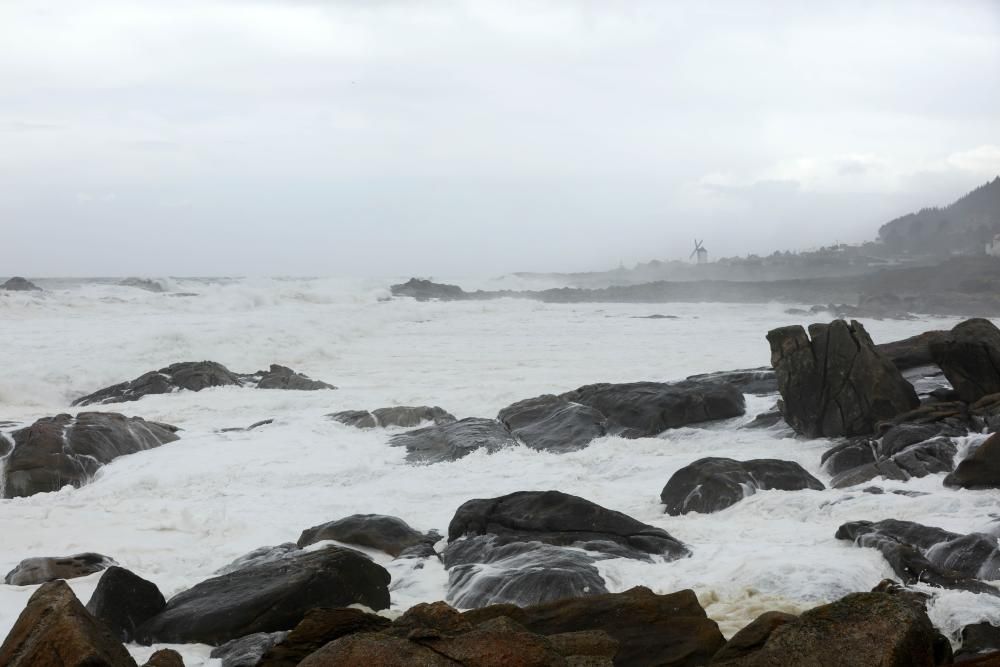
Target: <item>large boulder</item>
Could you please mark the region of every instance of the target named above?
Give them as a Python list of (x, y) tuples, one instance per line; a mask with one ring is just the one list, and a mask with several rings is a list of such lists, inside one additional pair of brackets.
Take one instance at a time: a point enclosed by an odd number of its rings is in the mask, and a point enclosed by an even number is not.
[(396, 406), (376, 409), (370, 412), (366, 410), (351, 410), (338, 412), (327, 416), (335, 420), (345, 424), (359, 428), (392, 427), (414, 428), (428, 422), (438, 425), (442, 425), (456, 421), (454, 416), (438, 406)]
[(113, 566), (108, 568), (102, 576), (86, 607), (91, 614), (105, 623), (122, 641), (129, 642), (133, 640), (137, 627), (159, 613), (166, 606), (166, 601), (156, 585), (121, 567)]
[(740, 416), (746, 411), (744, 395), (734, 386), (726, 382), (686, 380), (675, 383), (641, 382), (614, 384), (604, 383), (587, 385), (561, 395), (565, 400), (591, 407), (608, 418), (609, 422), (624, 430), (623, 434), (629, 437), (652, 437), (666, 430), (697, 423)]
[(121, 456), (153, 448), (178, 439), (176, 427), (114, 413), (83, 412), (74, 417), (67, 413), (40, 419), (31, 426), (12, 432), (14, 447), (1, 471), (3, 477), (0, 484), (6, 498), (17, 497), (58, 490), (66, 485), (78, 487), (89, 481), (100, 467)]
[(797, 620), (797, 616), (782, 612), (770, 611), (762, 614), (730, 638), (725, 645), (713, 657), (712, 664), (722, 663), (751, 654), (763, 647), (770, 636), (776, 629), (787, 623)]
[(952, 473), (945, 478), (944, 482), (946, 486), (974, 489), (1000, 488), (1000, 433), (994, 433), (961, 461)]
[(930, 348), (932, 343), (942, 340), (949, 333), (945, 331), (929, 331), (906, 339), (876, 345), (877, 351), (892, 362), (900, 371), (904, 371), (927, 366), (935, 363)]
[(978, 318), (964, 321), (954, 327), (946, 337), (936, 340), (930, 344), (931, 353), (935, 362), (941, 369), (962, 400), (971, 403), (987, 395), (1000, 392), (1000, 330), (989, 320)]
[(903, 377), (893, 363), (878, 352), (861, 323), (837, 320), (828, 324), (814, 324), (809, 326), (809, 335), (800, 325), (771, 330), (767, 336), (771, 348), (772, 364), (776, 371), (785, 419), (797, 432), (808, 437), (833, 437), (869, 434), (875, 432), (877, 423), (917, 407), (919, 400), (913, 388)]
[(136, 663), (122, 644), (103, 624), (90, 615), (64, 581), (54, 581), (42, 585), (31, 597), (0, 648), (0, 666), (9, 667), (135, 667)]
[(758, 490), (779, 490), (792, 491), (805, 489), (824, 490), (824, 485), (795, 462), (772, 459), (756, 459), (742, 462), (727, 458), (707, 457), (696, 461), (673, 474), (661, 492), (661, 500), (666, 506), (666, 514), (677, 515), (692, 512), (709, 513), (725, 509)]
[(441, 538), (437, 533), (422, 533), (414, 529), (401, 519), (392, 516), (372, 514), (357, 514), (312, 527), (303, 531), (297, 543), (300, 548), (325, 540), (331, 540), (375, 549), (396, 557), (420, 547), (429, 547), (433, 552), (433, 544)]
[(496, 420), (476, 418), (467, 418), (451, 423), (431, 426), (398, 434), (391, 437), (389, 442), (393, 446), (405, 447), (407, 451), (406, 460), (412, 463), (436, 463), (456, 460), (464, 457), (476, 450), (482, 449), (489, 453), (494, 453), (504, 448), (519, 444), (506, 427)]
[(594, 408), (569, 401), (553, 395), (544, 395), (535, 398), (522, 400), (499, 411), (498, 418), (519, 440), (532, 449), (562, 453), (584, 448), (594, 439), (607, 434), (607, 418)]
[(0, 287), (0, 289), (11, 291), (41, 291), (41, 289), (28, 280), (22, 277), (13, 277), (4, 282)]
[(216, 645), (254, 633), (290, 630), (301, 621), (308, 610), (317, 607), (338, 607), (359, 603), (377, 611), (389, 606), (388, 584), (391, 578), (386, 570), (354, 550), (329, 547), (313, 551), (295, 552), (283, 559), (250, 566), (204, 581), (170, 599), (165, 609), (141, 626), (136, 633), (139, 641), (146, 643), (206, 643)]
[(832, 667), (869, 665), (883, 667), (933, 667), (950, 658), (949, 648), (933, 627), (925, 611), (902, 596), (879, 592), (851, 594), (835, 602), (806, 611), (796, 619), (785, 619), (767, 632), (762, 632), (763, 640), (756, 649), (742, 650), (734, 654), (723, 653), (710, 663), (714, 667), (770, 667), (789, 665), (816, 667)]
[(175, 363), (155, 371), (148, 372), (132, 380), (110, 386), (75, 400), (73, 406), (136, 401), (147, 395), (172, 393), (179, 390), (200, 391), (210, 387), (237, 386), (264, 389), (311, 390), (336, 389), (335, 386), (316, 380), (283, 366), (272, 364), (268, 370), (249, 374), (234, 373), (220, 363), (209, 361)]
[(636, 587), (624, 592), (566, 599), (522, 608), (511, 605), (497, 605), (467, 612), (463, 616), (471, 623), (476, 624), (488, 619), (507, 616), (533, 632), (549, 636), (566, 633), (597, 630), (604, 631), (619, 644), (613, 663), (620, 667), (651, 665), (675, 667), (697, 667), (707, 664), (710, 658), (726, 643), (715, 622), (708, 618), (692, 590), (685, 590), (665, 595), (656, 594), (644, 587)]
[(4, 584), (19, 586), (35, 585), (59, 579), (69, 579), (87, 576), (105, 569), (116, 564), (114, 560), (101, 554), (88, 552), (65, 557), (34, 557), (23, 560), (11, 571), (5, 576)]
[(881, 552), (897, 575), (906, 584), (922, 583), (943, 588), (966, 590), (977, 593), (1000, 594), (996, 588), (983, 582), (1000, 579), (1000, 550), (997, 546), (996, 537), (981, 533), (960, 534), (911, 522), (888, 519), (879, 522), (859, 521), (842, 524), (835, 535), (837, 539), (848, 540), (861, 547), (875, 548)]

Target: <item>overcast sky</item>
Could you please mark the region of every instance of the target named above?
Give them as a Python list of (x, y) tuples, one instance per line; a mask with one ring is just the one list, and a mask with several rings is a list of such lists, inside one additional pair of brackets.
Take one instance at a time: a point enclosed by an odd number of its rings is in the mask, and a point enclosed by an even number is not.
[(492, 274), (520, 270), (588, 270), (653, 259), (687, 258), (696, 235), (715, 257), (872, 239), (881, 223), (917, 207), (944, 204), (1000, 173), (1000, 2), (604, 2), (190, 0), (2, 0), (0, 9), (0, 275), (399, 275)]

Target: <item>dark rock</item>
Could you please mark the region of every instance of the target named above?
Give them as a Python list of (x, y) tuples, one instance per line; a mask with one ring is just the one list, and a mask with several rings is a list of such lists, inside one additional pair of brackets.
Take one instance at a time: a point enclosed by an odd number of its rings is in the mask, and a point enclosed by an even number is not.
[(397, 406), (377, 409), (371, 412), (360, 410), (352, 410), (335, 413), (328, 416), (342, 423), (359, 428), (394, 427), (412, 428), (427, 422), (431, 422), (436, 425), (448, 424), (456, 421), (455, 417), (438, 406)]
[(342, 637), (358, 633), (376, 632), (387, 627), (389, 623), (388, 619), (352, 608), (342, 608), (336, 609), (316, 608), (308, 611), (302, 621), (283, 639), (265, 652), (257, 667), (296, 667), (301, 661), (327, 644)]
[(4, 584), (19, 586), (35, 585), (60, 579), (70, 579), (87, 576), (105, 569), (116, 564), (112, 558), (95, 553), (83, 553), (65, 557), (36, 557), (23, 560), (11, 571), (5, 576)]
[(808, 437), (830, 437), (863, 435), (875, 432), (877, 423), (917, 407), (919, 402), (913, 387), (903, 379), (899, 371), (889, 360), (878, 353), (861, 323), (837, 320), (827, 325), (810, 324), (808, 337), (802, 326), (784, 327), (770, 331), (767, 336), (772, 351), (772, 366), (776, 369), (785, 419), (799, 433)]
[(267, 371), (261, 371), (249, 376), (243, 376), (244, 383), (253, 385), (259, 389), (304, 390), (302, 391), (329, 389), (336, 389), (337, 387), (324, 382), (312, 379), (287, 367), (272, 363)]
[(275, 419), (271, 418), (272, 419), (267, 419), (256, 422), (246, 427), (229, 427), (220, 429), (220, 432), (226, 433), (227, 432), (244, 432), (253, 430), (263, 426), (273, 424)]
[(1000, 578), (1000, 554), (995, 537), (979, 533), (963, 535), (911, 522), (888, 519), (879, 522), (857, 521), (844, 524), (837, 530), (836, 539), (849, 540), (858, 546), (878, 549), (905, 584), (923, 583), (944, 588), (966, 590), (977, 593), (1000, 594), (996, 589), (979, 580), (994, 580)]
[(182, 389), (197, 391), (210, 387), (227, 386), (240, 386), (241, 378), (219, 363), (209, 361), (176, 363), (156, 371), (146, 373), (133, 380), (113, 385), (73, 401), (73, 406), (135, 401), (147, 395), (169, 393)]
[(709, 513), (725, 509), (758, 490), (779, 490), (792, 491), (806, 489), (821, 490), (826, 489), (822, 483), (807, 472), (797, 463), (772, 459), (756, 459), (742, 462), (726, 458), (709, 457), (700, 459), (674, 473), (661, 492), (661, 500), (666, 506), (665, 512), (674, 516), (690, 512)]
[(892, 460), (883, 460), (850, 469), (836, 475), (830, 480), (830, 488), (841, 489), (868, 482), (877, 478), (892, 480), (905, 481), (909, 479), (909, 475)]
[(131, 287), (144, 290), (155, 293), (161, 293), (165, 291), (163, 285), (155, 280), (143, 278), (131, 277), (119, 281), (118, 285), (120, 286)]
[(784, 612), (770, 611), (762, 614), (749, 624), (737, 632), (715, 655), (712, 660), (712, 664), (724, 662), (749, 655), (761, 649), (776, 629), (790, 622), (796, 621), (799, 617)]
[(485, 449), (487, 453), (494, 453), (506, 447), (517, 446), (517, 442), (508, 430), (499, 422), (495, 420), (476, 418), (468, 418), (451, 423), (431, 426), (398, 434), (390, 437), (391, 446), (401, 446), (407, 449), (407, 461), (414, 463), (435, 463), (457, 460), (478, 449)]
[(930, 346), (932, 356), (962, 400), (971, 403), (989, 394), (1000, 393), (1000, 330), (989, 320), (978, 318), (965, 321), (957, 325), (942, 339), (934, 341)]
[(443, 555), (449, 576), (448, 602), (458, 607), (467, 609), (496, 604), (513, 604), (524, 606), (566, 598), (607, 593), (604, 581), (595, 566), (596, 559), (584, 551), (554, 546), (538, 542), (515, 542), (497, 546), (495, 536), (490, 535), (465, 538), (451, 542)]
[(994, 651), (1000, 651), (1000, 627), (987, 622), (982, 622), (963, 626), (961, 633), (961, 648), (956, 655), (972, 655)]
[(990, 652), (985, 654), (972, 656), (963, 656), (955, 662), (965, 667), (1000, 667), (1000, 651), (995, 652)]
[(143, 667), (185, 667), (182, 657), (179, 653), (171, 649), (160, 649), (153, 653)]
[(945, 486), (975, 489), (1000, 488), (1000, 434), (993, 434), (960, 462), (954, 471), (945, 478), (944, 482)]
[(834, 446), (826, 451), (821, 457), (821, 465), (825, 471), (834, 476), (876, 462), (877, 442), (867, 438), (854, 438)]
[(652, 437), (666, 430), (695, 423), (741, 416), (745, 410), (744, 396), (735, 386), (724, 382), (700, 381), (683, 381), (671, 384), (652, 382), (612, 384), (607, 383), (587, 385), (561, 395), (563, 399), (591, 407), (607, 417), (610, 423), (627, 430), (636, 437)]
[(86, 608), (94, 617), (104, 622), (111, 631), (124, 642), (131, 642), (135, 636), (136, 628), (160, 612), (166, 605), (166, 601), (156, 585), (121, 567), (112, 566), (105, 571), (89, 601)]
[(210, 658), (222, 661), (220, 667), (257, 667), (267, 651), (286, 638), (289, 632), (260, 632), (244, 636), (227, 642), (213, 649), (210, 654)]
[(695, 667), (707, 664), (710, 658), (726, 643), (716, 623), (707, 617), (692, 590), (685, 590), (666, 595), (659, 595), (641, 586), (623, 592), (567, 599), (521, 608), (511, 605), (497, 605), (467, 612), (463, 615), (473, 624), (505, 615), (537, 634), (552, 635), (582, 631), (602, 630), (620, 644), (613, 663), (619, 666), (664, 665), (680, 667)]
[(378, 424), (374, 416), (366, 410), (348, 410), (331, 414), (327, 416), (346, 425), (358, 428), (376, 428)]
[(876, 345), (877, 351), (883, 356), (889, 359), (900, 371), (904, 371), (928, 365), (935, 363), (930, 348), (931, 343), (942, 340), (949, 332), (943, 331), (930, 331), (905, 339)]
[(752, 421), (739, 428), (744, 429), (759, 429), (770, 428), (779, 425), (788, 425), (784, 422), (784, 418), (780, 409), (776, 409), (756, 415)]
[(388, 585), (390, 578), (386, 570), (353, 550), (329, 547), (318, 551), (302, 552), (277, 561), (250, 566), (202, 582), (169, 600), (166, 609), (139, 628), (137, 635), (141, 642), (183, 643), (188, 642), (218, 644), (253, 633), (289, 630), (302, 620), (308, 610), (317, 607), (337, 607), (360, 603), (377, 610), (387, 608), (389, 604)]
[(89, 614), (64, 581), (54, 581), (42, 585), (31, 597), (0, 648), (0, 665), (7, 667), (134, 667), (136, 664), (124, 647), (105, 626)]
[(497, 498), (470, 500), (459, 507), (449, 525), (448, 538), (452, 541), (464, 536), (496, 535), (498, 546), (514, 542), (541, 542), (558, 546), (572, 546), (617, 556), (640, 558), (658, 555), (671, 559), (689, 556), (688, 548), (663, 530), (640, 522), (622, 513), (610, 510), (582, 498), (555, 491), (521, 491)]
[(398, 297), (403, 296), (412, 297), (419, 301), (426, 301), (431, 299), (454, 300), (466, 299), (467, 295), (458, 285), (439, 284), (426, 280), (411, 278), (407, 283), (392, 285), (390, 288), (392, 295)]
[(422, 533), (414, 529), (401, 519), (391, 516), (372, 514), (355, 514), (348, 517), (316, 526), (303, 531), (298, 541), (298, 547), (304, 547), (326, 539), (375, 549), (396, 557), (412, 547), (427, 544), (432, 545), (441, 538), (437, 533)]
[(761, 395), (768, 395), (778, 393), (777, 377), (773, 369), (765, 367), (717, 372), (688, 376), (687, 381), (704, 382), (723, 382), (733, 385), (744, 394)]
[(65, 414), (40, 419), (30, 426), (13, 432), (14, 448), (2, 470), (3, 478), (1, 485), (7, 498), (27, 496), (42, 492), (57, 491), (65, 485), (78, 487), (89, 481), (100, 467), (121, 456), (153, 448), (178, 439), (173, 426), (144, 420), (138, 417), (127, 418), (117, 413), (82, 412), (75, 417)]
[(807, 665), (821, 667), (876, 665), (883, 667), (932, 667), (939, 664), (947, 652), (926, 614), (915, 608), (904, 598), (886, 593), (853, 593), (835, 602), (808, 610), (795, 620), (791, 620), (770, 631), (759, 649), (729, 658), (712, 660), (713, 667), (767, 667), (781, 665)]
[(0, 284), (0, 289), (12, 291), (41, 291), (41, 289), (23, 277), (12, 277), (1, 285)]
[(263, 546), (239, 557), (227, 565), (217, 570), (214, 574), (225, 575), (249, 567), (281, 561), (301, 553), (300, 547), (293, 543), (289, 542), (273, 546)]
[(499, 420), (528, 447), (538, 450), (562, 453), (585, 448), (593, 439), (604, 436), (607, 432), (607, 421), (603, 414), (593, 408), (552, 395), (545, 395), (517, 402), (501, 410), (498, 415)]

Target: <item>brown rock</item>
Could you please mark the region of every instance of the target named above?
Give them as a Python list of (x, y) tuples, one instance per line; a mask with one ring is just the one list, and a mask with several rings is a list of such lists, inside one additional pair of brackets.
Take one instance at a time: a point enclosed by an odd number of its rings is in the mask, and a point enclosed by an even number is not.
[(7, 667), (136, 667), (136, 664), (124, 647), (105, 626), (91, 616), (63, 580), (45, 583), (32, 595), (0, 649), (0, 665)]
[(954, 472), (948, 475), (944, 480), (945, 486), (973, 489), (979, 489), (1000, 488), (1000, 433), (995, 433), (958, 464)]
[(777, 611), (770, 611), (762, 614), (749, 624), (737, 632), (713, 658), (713, 662), (723, 662), (744, 656), (760, 649), (776, 629), (787, 623), (797, 620), (795, 615)]
[(181, 655), (172, 649), (161, 649), (152, 654), (148, 661), (142, 667), (185, 667)]
[(381, 630), (389, 626), (389, 621), (381, 616), (370, 614), (354, 608), (343, 608), (335, 609), (317, 608), (309, 611), (300, 623), (281, 641), (264, 654), (258, 667), (294, 667), (307, 657), (329, 643), (349, 635)]

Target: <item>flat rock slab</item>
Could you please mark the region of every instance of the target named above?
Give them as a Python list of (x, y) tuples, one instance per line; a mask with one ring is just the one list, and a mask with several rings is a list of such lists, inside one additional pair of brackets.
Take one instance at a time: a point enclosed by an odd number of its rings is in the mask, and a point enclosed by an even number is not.
[(334, 413), (327, 416), (342, 423), (359, 428), (394, 427), (413, 428), (429, 422), (439, 426), (457, 421), (454, 416), (438, 406), (396, 406), (376, 409), (372, 411), (362, 410), (351, 410)]
[(477, 418), (467, 418), (452, 423), (431, 426), (398, 434), (390, 437), (391, 446), (405, 447), (407, 451), (406, 460), (412, 463), (435, 463), (458, 460), (477, 450), (483, 449), (488, 453), (494, 453), (502, 449), (519, 445), (517, 441), (506, 427), (496, 420)]

